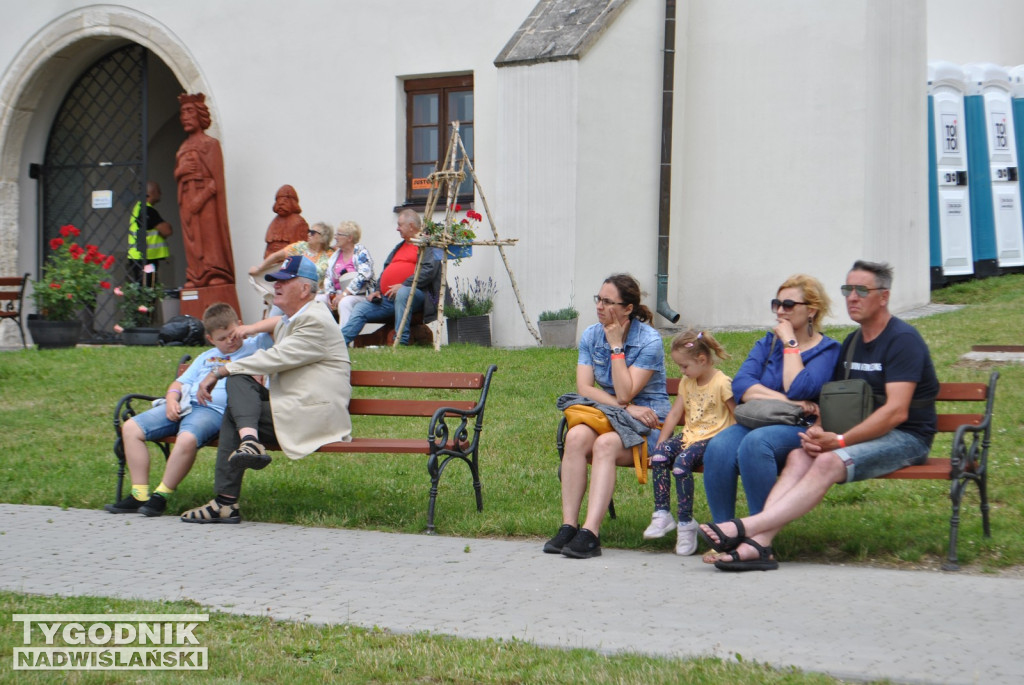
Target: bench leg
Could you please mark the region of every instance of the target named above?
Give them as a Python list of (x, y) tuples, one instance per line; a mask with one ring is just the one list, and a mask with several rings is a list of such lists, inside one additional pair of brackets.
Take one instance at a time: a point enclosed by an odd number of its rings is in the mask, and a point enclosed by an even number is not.
[(436, 534), (434, 523), (435, 508), (438, 489), (439, 474), (436, 476), (432, 476), (432, 482), (429, 497), (427, 517), (427, 534), (432, 535)]
[(482, 486), (479, 474), (479, 469), (475, 453), (473, 458), (470, 462), (471, 473), (472, 475), (478, 513), (483, 511)]
[(123, 484), (126, 468), (126, 459), (124, 451), (122, 439), (119, 434), (114, 443), (114, 451), (115, 455), (118, 460), (117, 482), (115, 502), (120, 502), (122, 498)]
[(950, 539), (947, 560), (942, 566), (943, 570), (950, 571), (955, 571), (959, 570), (957, 551), (958, 534), (960, 519), (960, 511), (963, 494), (966, 484), (966, 480), (962, 478), (957, 478), (952, 481), (950, 489), (950, 496), (952, 507), (952, 513), (950, 523)]
[(989, 512), (990, 508), (987, 493), (987, 470), (981, 474), (978, 483), (981, 505), (981, 510), (983, 525), (983, 531), (984, 537), (989, 538), (991, 537)]

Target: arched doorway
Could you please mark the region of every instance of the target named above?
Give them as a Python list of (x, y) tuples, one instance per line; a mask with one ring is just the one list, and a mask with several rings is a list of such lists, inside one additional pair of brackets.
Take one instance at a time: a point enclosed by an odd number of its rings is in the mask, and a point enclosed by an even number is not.
[[(168, 27), (150, 15), (128, 7), (107, 5), (76, 8), (43, 25), (12, 57), (8, 70), (0, 75), (0, 99), (6, 106), (0, 109), (0, 221), (0, 271), (7, 273), (28, 273), (37, 279), (43, 251), (44, 227), (41, 184), (30, 177), (32, 168), (40, 170), (45, 162), (50, 131), (65, 96), (85, 71), (111, 52), (128, 46), (143, 47), (147, 53), (148, 79), (148, 176), (162, 185), (165, 197), (159, 208), (176, 229), (171, 239), (172, 258), (178, 256), (167, 285), (180, 285), (184, 279), (184, 251), (179, 236), (173, 174), (174, 154), (184, 135), (177, 120), (177, 95), (183, 92), (207, 92), (209, 102), (214, 100), (210, 89), (188, 47)], [(0, 328), (0, 342), (19, 337), (11, 326)]]
[[(48, 135), (44, 163), (33, 167), (33, 176), (40, 182), (39, 235), (43, 245), (58, 235), (61, 225), (73, 224), (80, 229), (82, 243), (96, 245), (101, 252), (118, 257), (112, 277), (116, 283), (125, 283), (129, 217), (137, 202), (145, 201), (146, 181), (156, 175), (150, 172), (170, 169), (171, 159), (152, 158), (150, 149), (155, 137), (171, 135), (166, 119), (176, 119), (175, 97), (180, 89), (176, 82), (168, 89), (167, 73), (157, 78), (159, 90), (151, 90), (151, 71), (169, 71), (141, 45), (129, 44), (117, 48), (99, 58), (81, 74), (68, 91), (55, 116)], [(117, 315), (115, 296), (106, 292), (101, 294), (94, 312), (87, 312), (83, 335), (86, 340), (99, 343), (113, 338)], [(165, 203), (167, 220), (176, 225), (176, 208), (173, 201)], [(161, 280), (164, 285), (173, 285), (173, 271), (162, 267)], [(178, 127), (177, 144), (185, 136)], [(158, 131), (150, 132), (152, 122), (156, 122)], [(40, 266), (46, 250), (40, 250)]]

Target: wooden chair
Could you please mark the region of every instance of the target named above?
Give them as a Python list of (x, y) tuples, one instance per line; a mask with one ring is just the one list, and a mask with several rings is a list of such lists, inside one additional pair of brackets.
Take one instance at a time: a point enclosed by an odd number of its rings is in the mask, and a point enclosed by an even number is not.
[(23, 347), (27, 347), (24, 329), (24, 297), (26, 285), (30, 275), (26, 273), (21, 277), (0, 277), (0, 322), (7, 320), (16, 322), (22, 339)]

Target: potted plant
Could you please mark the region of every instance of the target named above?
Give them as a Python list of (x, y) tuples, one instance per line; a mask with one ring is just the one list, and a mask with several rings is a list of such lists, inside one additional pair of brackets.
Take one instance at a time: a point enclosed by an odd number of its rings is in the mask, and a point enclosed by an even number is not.
[(42, 349), (74, 346), (79, 339), (82, 325), (80, 313), (87, 308), (95, 306), (98, 292), (111, 287), (107, 273), (114, 264), (114, 256), (101, 254), (96, 245), (88, 244), (83, 247), (73, 240), (81, 234), (74, 225), (65, 225), (60, 230), (60, 236), (50, 240), (48, 246), (51, 251), (44, 263), (41, 279), (34, 282), (32, 296), (37, 313), (29, 316), (28, 326), (34, 342)]
[(538, 325), (544, 347), (575, 347), (577, 340), (576, 336), (579, 313), (571, 303), (569, 306), (558, 310), (550, 310), (542, 312), (539, 316)]
[[(451, 223), (436, 222), (429, 219), (424, 220), (423, 234), (428, 238), (430, 244), (445, 247), (446, 259), (454, 259), (456, 265), (461, 263), (461, 259), (472, 256), (472, 247), (471, 242), (476, 239), (475, 227), (478, 222), (482, 220), (482, 215), (472, 210), (467, 210), (464, 218), (458, 221), (456, 216)], [(462, 209), (460, 205), (454, 205), (454, 212), (459, 213)]]
[(490, 277), (486, 281), (479, 278), (472, 279), (456, 279), (452, 292), (452, 303), (446, 307), (444, 312), (447, 319), (448, 337), (449, 342), (469, 343), (489, 347), (491, 343), (490, 324), (490, 315), (497, 290), (496, 282)]
[[(159, 284), (147, 285), (141, 282), (130, 282), (114, 289), (114, 294), (119, 297), (118, 306), (121, 321), (115, 327), (115, 331), (121, 334), (124, 345), (158, 345), (159, 328), (152, 327), (154, 313), (163, 296), (163, 289)], [(146, 269), (150, 268), (152, 264), (147, 264)]]

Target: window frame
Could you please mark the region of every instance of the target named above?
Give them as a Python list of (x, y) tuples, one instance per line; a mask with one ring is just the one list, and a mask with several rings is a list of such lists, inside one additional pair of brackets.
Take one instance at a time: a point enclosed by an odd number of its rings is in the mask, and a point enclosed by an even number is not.
[[(438, 107), (437, 134), (438, 146), (436, 157), (439, 162), (447, 150), (450, 136), (449, 94), (457, 92), (473, 92), (473, 120), (464, 121), (460, 120), (461, 124), (472, 126), (475, 140), (475, 112), (476, 108), (473, 73), (455, 75), (405, 79), (403, 85), (406, 100), (405, 105), (406, 118), (405, 122), (406, 146), (405, 162), (404, 203), (400, 208), (425, 208), (427, 195), (414, 196), (412, 186), (414, 163), (424, 164), (413, 159), (413, 101), (415, 95), (438, 94)], [(458, 195), (457, 200), (461, 205), (468, 205), (472, 203), (475, 193), (471, 192)], [(474, 162), (475, 150), (474, 155), (469, 157), (470, 162)], [(422, 128), (422, 124), (415, 127)]]

